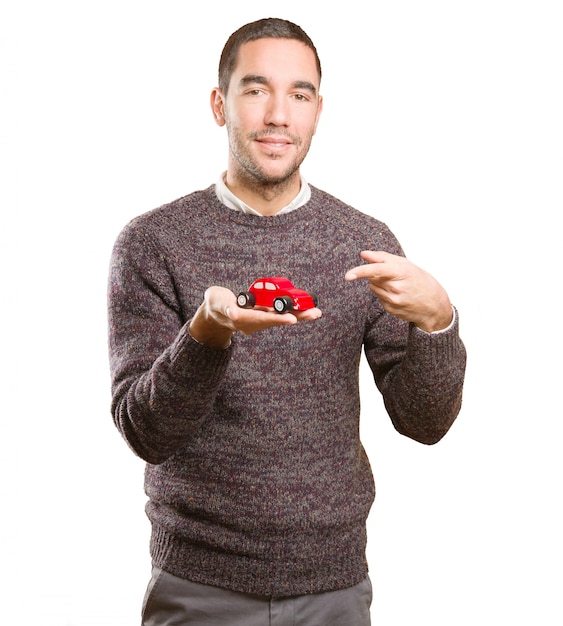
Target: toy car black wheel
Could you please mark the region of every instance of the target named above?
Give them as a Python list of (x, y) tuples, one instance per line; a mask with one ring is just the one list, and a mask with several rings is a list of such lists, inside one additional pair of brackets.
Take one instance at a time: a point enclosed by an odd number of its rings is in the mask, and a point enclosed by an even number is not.
[(315, 308), (316, 307), (318, 306), (318, 298), (316, 294), (311, 293), (310, 295), (311, 295)]
[(237, 303), (240, 307), (245, 308), (251, 308), (255, 306), (255, 297), (253, 293), (247, 292), (241, 292), (237, 298)]
[(293, 303), (292, 299), (288, 296), (281, 296), (274, 299), (273, 303), (274, 309), (279, 313), (283, 313), (293, 309)]

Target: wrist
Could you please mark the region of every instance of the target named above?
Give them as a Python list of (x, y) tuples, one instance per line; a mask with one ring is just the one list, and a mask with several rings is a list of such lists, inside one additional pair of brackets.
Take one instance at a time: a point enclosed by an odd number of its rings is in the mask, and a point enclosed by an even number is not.
[(214, 349), (225, 349), (229, 347), (234, 332), (229, 328), (225, 326), (209, 315), (204, 304), (198, 310), (189, 325), (189, 333), (194, 340), (201, 344)]
[(454, 319), (454, 310), (451, 304), (448, 301), (448, 306), (438, 314), (415, 324), (419, 329), (425, 331), (423, 332), (432, 333), (439, 332), (447, 329), (452, 323)]

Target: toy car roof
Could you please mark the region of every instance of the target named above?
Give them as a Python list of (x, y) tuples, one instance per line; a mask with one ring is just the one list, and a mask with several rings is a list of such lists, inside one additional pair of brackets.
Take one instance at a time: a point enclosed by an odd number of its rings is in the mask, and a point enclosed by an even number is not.
[(285, 289), (289, 289), (294, 288), (293, 284), (288, 278), (280, 276), (274, 276), (272, 277), (263, 277), (258, 279), (253, 282), (253, 286), (257, 283), (264, 282), (271, 282), (281, 288)]

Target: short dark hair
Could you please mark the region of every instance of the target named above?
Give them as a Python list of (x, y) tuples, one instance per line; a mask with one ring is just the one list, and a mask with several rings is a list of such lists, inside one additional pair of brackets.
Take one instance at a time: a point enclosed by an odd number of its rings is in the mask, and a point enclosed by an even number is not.
[(244, 25), (231, 35), (224, 46), (220, 59), (218, 77), (218, 85), (226, 96), (232, 73), (236, 65), (239, 50), (242, 44), (264, 38), (290, 39), (300, 41), (312, 50), (314, 54), (320, 79), (322, 75), (320, 60), (316, 49), (311, 39), (301, 27), (287, 20), (276, 18), (265, 18)]

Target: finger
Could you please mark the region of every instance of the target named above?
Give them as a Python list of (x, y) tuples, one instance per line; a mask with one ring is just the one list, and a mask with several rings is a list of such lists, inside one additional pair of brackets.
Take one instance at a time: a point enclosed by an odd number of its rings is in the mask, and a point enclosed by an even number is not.
[(293, 315), (300, 321), (309, 321), (313, 320), (318, 319), (322, 316), (322, 312), (319, 308), (315, 307), (304, 311), (297, 312), (293, 312)]
[(345, 280), (350, 281), (356, 280), (361, 278), (376, 279), (383, 275), (383, 262), (378, 262), (368, 263), (356, 267), (348, 271), (345, 275)]
[(388, 259), (388, 254), (382, 251), (371, 251), (367, 250), (361, 252), (360, 255), (367, 263), (358, 266), (348, 271), (345, 275), (345, 280), (351, 281), (360, 278), (368, 278), (374, 276), (374, 269), (372, 265), (385, 263)]
[(396, 258), (396, 256), (387, 252), (380, 250), (365, 250), (360, 253), (361, 258), (370, 263), (383, 263), (388, 262)]
[(296, 324), (298, 320), (293, 314), (289, 313), (280, 314), (266, 310), (254, 309), (246, 309), (237, 307), (230, 309), (230, 318), (236, 330), (239, 330), (246, 333), (253, 332), (271, 327)]

